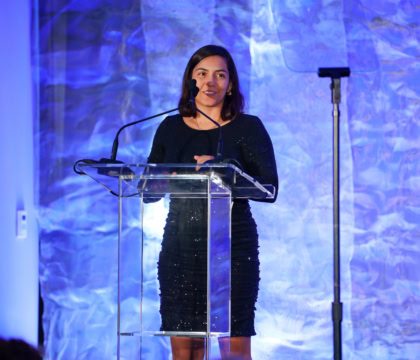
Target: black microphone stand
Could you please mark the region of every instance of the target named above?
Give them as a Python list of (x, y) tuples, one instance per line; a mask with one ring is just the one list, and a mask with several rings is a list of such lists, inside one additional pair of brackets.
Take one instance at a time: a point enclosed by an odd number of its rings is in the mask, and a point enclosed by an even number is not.
[(195, 104), (192, 104), (192, 105), (196, 111), (197, 111), (215, 124), (219, 129), (219, 134), (217, 147), (216, 156), (216, 162), (222, 162), (223, 158), (223, 154), (222, 156), (223, 150), (223, 144), (222, 127), (219, 123), (212, 119), (207, 115), (195, 106)]
[(193, 108), (195, 110), (201, 114), (217, 126), (219, 130), (219, 134), (216, 153), (216, 162), (222, 162), (223, 158), (223, 143), (222, 126), (199, 109), (196, 107), (195, 102), (195, 98), (197, 95), (199, 90), (196, 86), (196, 79), (192, 79), (188, 81), (188, 85), (190, 93), (190, 98), (189, 103)]
[(339, 106), (341, 99), (341, 78), (350, 76), (350, 68), (318, 68), (318, 77), (330, 77), (332, 81), (330, 87), (332, 92), (333, 114), (333, 213), (334, 235), (334, 301), (332, 305), (333, 335), (334, 355), (334, 360), (342, 360), (342, 345), (341, 326), (343, 315), (343, 306), (340, 300), (340, 230), (339, 185), (339, 121), (340, 115)]

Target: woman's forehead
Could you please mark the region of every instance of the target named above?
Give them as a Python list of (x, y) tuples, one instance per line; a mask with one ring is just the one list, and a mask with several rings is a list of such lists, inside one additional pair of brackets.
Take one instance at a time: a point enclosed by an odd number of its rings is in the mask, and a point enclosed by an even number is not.
[(216, 71), (220, 70), (221, 71), (226, 71), (227, 73), (227, 65), (226, 60), (222, 57), (218, 55), (212, 55), (214, 56), (209, 56), (203, 59), (194, 67), (194, 71), (198, 70), (199, 69)]

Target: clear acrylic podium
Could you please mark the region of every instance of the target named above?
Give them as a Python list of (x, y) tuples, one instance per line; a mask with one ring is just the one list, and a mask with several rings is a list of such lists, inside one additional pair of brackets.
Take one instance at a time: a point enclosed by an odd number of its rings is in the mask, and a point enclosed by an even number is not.
[[(118, 223), (117, 336), (117, 359), (158, 359), (157, 349), (170, 348), (168, 338), (174, 336), (206, 338), (205, 359), (218, 359), (222, 358), (218, 344), (223, 337), (229, 339), (231, 330), (230, 301), (231, 273), (231, 208), (233, 199), (273, 199), (276, 190), (269, 184), (261, 184), (232, 164), (206, 164), (199, 167), (194, 164), (90, 164), (79, 163), (76, 168), (90, 177), (103, 186), (118, 198)], [(203, 218), (199, 220), (201, 233), (207, 237), (207, 320), (204, 328), (181, 331), (174, 329), (162, 331), (159, 310), (159, 285), (157, 277), (157, 265), (164, 228), (170, 203), (177, 201), (204, 209)], [(229, 352), (229, 341), (225, 341), (223, 347), (224, 353)]]

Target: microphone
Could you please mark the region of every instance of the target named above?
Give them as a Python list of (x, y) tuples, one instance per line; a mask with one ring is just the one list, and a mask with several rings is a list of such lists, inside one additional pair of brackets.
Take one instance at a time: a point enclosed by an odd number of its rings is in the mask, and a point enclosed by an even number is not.
[[(123, 164), (125, 163), (116, 159), (119, 143), (118, 139), (121, 132), (126, 128), (148, 120), (179, 110), (185, 107), (185, 106), (178, 107), (155, 115), (126, 124), (120, 128), (116, 134), (113, 144), (110, 158), (103, 158), (98, 161), (89, 159), (83, 159), (79, 160), (74, 163), (73, 168), (74, 172), (80, 175), (85, 175), (85, 173), (77, 170), (76, 167), (78, 163), (83, 162), (87, 164)], [(106, 174), (102, 169), (97, 170), (100, 173), (106, 175), (112, 171), (116, 171), (116, 168), (107, 168)], [(129, 169), (123, 169), (123, 174), (125, 170), (131, 173), (133, 172)]]
[(192, 80), (188, 80), (188, 86), (190, 93), (190, 103), (195, 104), (195, 98), (197, 95), (199, 91), (199, 89), (196, 85), (196, 80), (194, 79), (190, 79)]
[(188, 80), (188, 86), (190, 93), (190, 100), (189, 102), (192, 107), (197, 111), (216, 125), (219, 129), (219, 135), (217, 144), (216, 161), (217, 162), (222, 162), (223, 158), (222, 156), (223, 150), (223, 143), (222, 126), (217, 122), (211, 118), (195, 106), (195, 98), (197, 95), (199, 91), (199, 89), (196, 85), (196, 80), (194, 79), (190, 79), (192, 80)]

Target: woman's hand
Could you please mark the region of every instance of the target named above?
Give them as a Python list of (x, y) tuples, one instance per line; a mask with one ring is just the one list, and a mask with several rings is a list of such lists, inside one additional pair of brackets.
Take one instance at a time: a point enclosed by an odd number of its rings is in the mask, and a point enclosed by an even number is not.
[[(216, 159), (215, 158), (214, 156), (206, 155), (201, 155), (199, 156), (197, 155), (193, 157), (196, 160), (197, 164), (203, 164), (208, 161)], [(198, 166), (195, 168), (197, 172), (200, 168), (199, 166)]]

